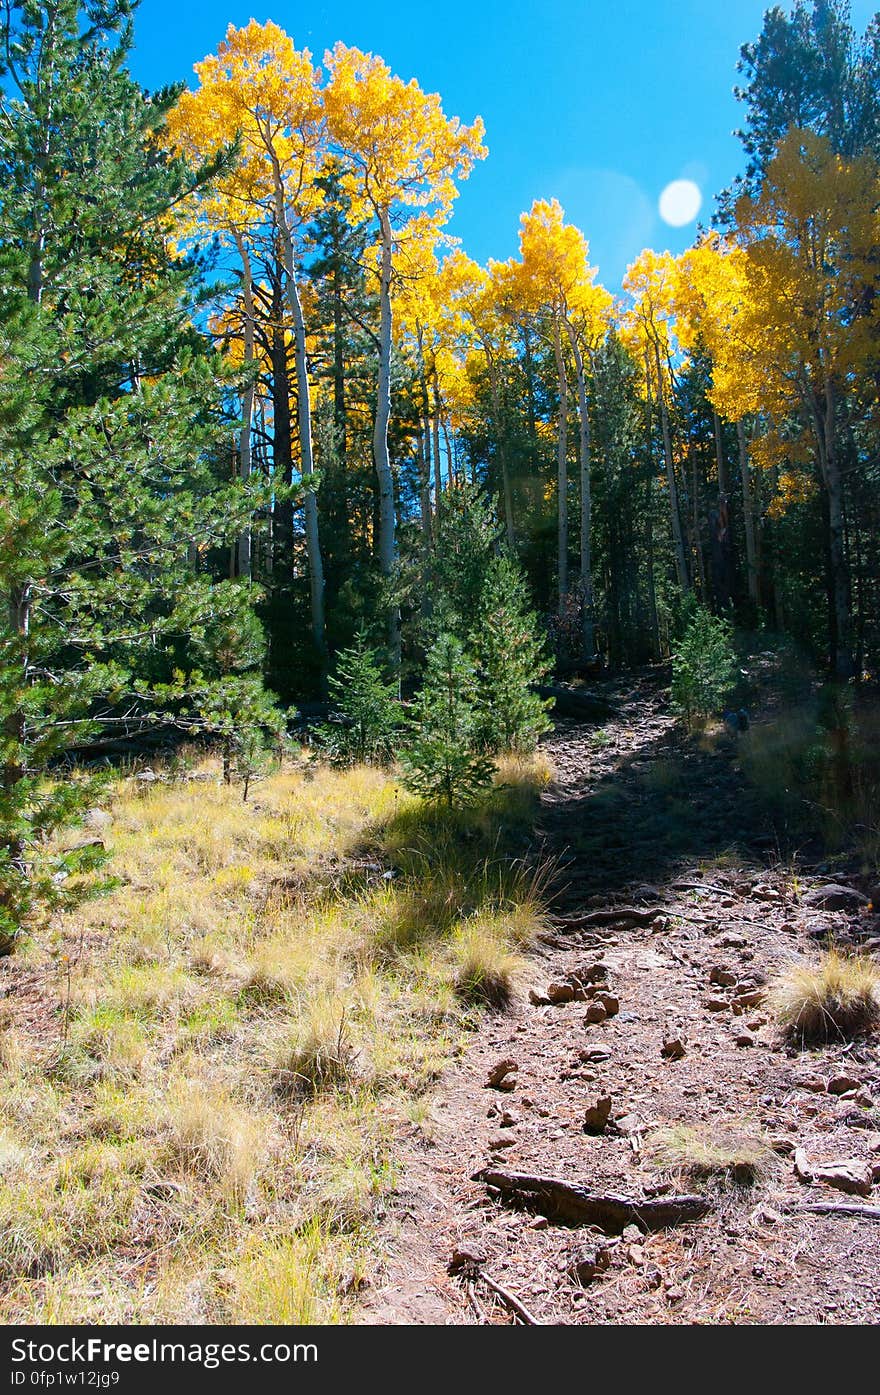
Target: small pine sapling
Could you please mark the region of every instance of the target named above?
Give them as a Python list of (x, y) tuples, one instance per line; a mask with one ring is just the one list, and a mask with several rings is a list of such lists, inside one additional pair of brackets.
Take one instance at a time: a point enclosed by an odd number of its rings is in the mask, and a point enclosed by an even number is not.
[(730, 621), (712, 614), (705, 606), (695, 608), (682, 637), (673, 653), (671, 694), (673, 706), (685, 716), (689, 723), (720, 709), (725, 696), (733, 685), (736, 659)]
[(479, 624), (472, 637), (471, 644), (478, 670), (478, 732), (480, 741), (488, 751), (527, 753), (533, 751), (541, 734), (551, 725), (547, 715), (548, 704), (533, 689), (550, 667), (537, 632), (536, 617), (529, 608), (524, 577), (517, 563), (507, 554), (499, 553), (489, 559), (481, 593)]
[(477, 683), (473, 666), (456, 637), (445, 634), (438, 637), (428, 654), (424, 684), (416, 706), (411, 744), (402, 756), (406, 787), (428, 800), (444, 804), (447, 808), (472, 804), (492, 782), (494, 768), (492, 760), (478, 748), (479, 722)]
[(361, 636), (356, 643), (338, 654), (335, 673), (328, 681), (331, 705), (339, 719), (323, 727), (320, 732), (321, 744), (332, 764), (347, 766), (361, 763), (379, 765), (393, 761), (397, 736), (402, 726), (403, 715), (395, 683), (387, 681), (383, 675), (377, 653), (368, 647)]

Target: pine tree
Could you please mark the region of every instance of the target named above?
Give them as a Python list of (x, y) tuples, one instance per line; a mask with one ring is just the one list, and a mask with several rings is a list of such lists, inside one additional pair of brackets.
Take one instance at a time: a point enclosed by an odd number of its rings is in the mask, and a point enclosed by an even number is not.
[(396, 737), (402, 724), (402, 708), (396, 697), (397, 684), (384, 679), (376, 652), (368, 648), (362, 635), (354, 645), (338, 654), (335, 673), (329, 680), (331, 703), (341, 717), (340, 721), (324, 727), (321, 733), (322, 743), (332, 763), (346, 766), (357, 763), (382, 764), (393, 758)]
[[(161, 157), (155, 136), (176, 91), (147, 97), (124, 70), (131, 39), (126, 2), (80, 6), (73, 0), (14, 0), (0, 22), (0, 46), (9, 80), (0, 101), (0, 454), (0, 587), (5, 598), (0, 637), (0, 698), (3, 738), (0, 802), (0, 922), (10, 936), (39, 899), (56, 899), (72, 867), (46, 864), (42, 851), (47, 836), (90, 798), (86, 781), (59, 786), (52, 769), (64, 752), (108, 729), (128, 733), (181, 711), (186, 685), (177, 681), (171, 711), (160, 712), (161, 690), (175, 669), (188, 670), (186, 647), (199, 559), (240, 529), (247, 512), (217, 453), (225, 428), (223, 377), (192, 323), (199, 268), (175, 255), (168, 241), (172, 208), (211, 170), (193, 172), (182, 162)], [(210, 587), (199, 587), (198, 597), (210, 609)]]
[(429, 631), (452, 633), (466, 646), (476, 616), (480, 612), (482, 590), (490, 560), (498, 552), (502, 531), (492, 501), (479, 486), (465, 484), (446, 492), (431, 560), (428, 583), (431, 612)]
[(714, 616), (706, 607), (694, 605), (683, 635), (674, 650), (672, 664), (672, 704), (691, 721), (696, 716), (706, 716), (719, 709), (734, 680), (735, 658), (730, 621), (722, 617)]
[(448, 808), (472, 803), (492, 782), (494, 762), (478, 749), (479, 724), (477, 684), (474, 669), (458, 640), (453, 635), (441, 634), (429, 651), (423, 687), (416, 706), (412, 742), (402, 756), (406, 787), (430, 800), (442, 803)]
[(507, 555), (501, 554), (490, 559), (481, 590), (478, 626), (472, 635), (472, 650), (477, 661), (479, 704), (478, 736), (487, 749), (494, 752), (531, 752), (539, 737), (551, 724), (546, 714), (549, 703), (539, 697), (533, 688), (547, 672), (549, 665), (536, 632), (537, 621), (528, 604), (524, 577), (517, 563)]

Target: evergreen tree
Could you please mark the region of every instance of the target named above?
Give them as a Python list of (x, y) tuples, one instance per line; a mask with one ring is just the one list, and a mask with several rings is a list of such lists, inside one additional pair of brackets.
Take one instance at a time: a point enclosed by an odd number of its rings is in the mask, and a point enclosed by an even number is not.
[(536, 632), (537, 620), (529, 606), (523, 574), (517, 563), (507, 555), (501, 554), (490, 559), (480, 594), (479, 622), (472, 635), (472, 647), (478, 671), (479, 715), (478, 728), (480, 739), (487, 749), (494, 752), (528, 752), (534, 749), (539, 737), (551, 725), (546, 714), (550, 703), (541, 699), (533, 689), (550, 667)]
[(431, 610), (429, 631), (438, 634), (444, 631), (456, 635), (462, 643), (466, 644), (481, 604), (481, 596), (490, 559), (499, 549), (502, 530), (491, 500), (478, 485), (464, 484), (445, 493), (430, 564), (428, 587)]
[(333, 764), (348, 765), (359, 763), (382, 764), (393, 758), (396, 737), (402, 722), (402, 708), (397, 699), (397, 684), (384, 679), (376, 652), (368, 648), (362, 635), (353, 645), (339, 654), (334, 675), (329, 680), (331, 703), (342, 720), (322, 728), (321, 736), (323, 744)]
[[(154, 137), (176, 92), (146, 97), (123, 66), (131, 41), (126, 2), (78, 6), (74, 0), (13, 0), (0, 23), (7, 86), (0, 100), (0, 479), (0, 586), (4, 595), (0, 657), (3, 744), (0, 798), (0, 920), (11, 934), (39, 897), (65, 885), (64, 868), (40, 867), (41, 843), (90, 797), (85, 783), (60, 788), (50, 775), (61, 754), (106, 728), (131, 732), (161, 717), (161, 693), (186, 647), (199, 559), (241, 527), (246, 510), (217, 454), (225, 427), (222, 376), (191, 321), (199, 268), (177, 257), (168, 242), (172, 209), (212, 169), (193, 172), (182, 162), (163, 158)], [(180, 712), (185, 685), (179, 682), (171, 717)], [(211, 590), (200, 585), (198, 596), (209, 605)]]
[(727, 619), (713, 615), (705, 606), (694, 605), (683, 635), (673, 652), (671, 697), (674, 706), (690, 720), (697, 716), (706, 716), (718, 711), (723, 700), (733, 685), (735, 669), (735, 654), (730, 623)]
[(861, 38), (853, 28), (849, 0), (797, 0), (789, 13), (776, 5), (766, 11), (762, 30), (756, 41), (742, 45), (738, 69), (745, 82), (734, 93), (746, 106), (745, 127), (737, 133), (748, 157), (746, 176), (719, 197), (723, 216), (730, 220), (736, 197), (744, 190), (755, 194), (778, 147), (791, 125), (827, 136), (836, 152), (848, 159), (870, 150), (880, 158), (880, 16), (875, 15)]
[(447, 808), (472, 803), (493, 779), (493, 761), (478, 749), (479, 721), (477, 682), (473, 666), (455, 636), (441, 633), (429, 652), (423, 688), (416, 705), (412, 742), (402, 756), (407, 787), (427, 799), (445, 804)]

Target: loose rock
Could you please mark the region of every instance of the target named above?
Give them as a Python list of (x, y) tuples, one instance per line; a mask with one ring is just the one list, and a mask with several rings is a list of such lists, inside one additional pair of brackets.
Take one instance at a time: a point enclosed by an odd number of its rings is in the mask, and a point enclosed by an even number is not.
[(505, 1058), (497, 1062), (490, 1070), (484, 1088), (493, 1088), (508, 1091), (514, 1089), (516, 1084), (515, 1076), (518, 1069), (518, 1062), (511, 1058)]
[(598, 1135), (604, 1131), (609, 1121), (612, 1107), (612, 1100), (610, 1096), (604, 1096), (597, 1099), (595, 1103), (586, 1109), (584, 1120), (584, 1131), (591, 1134)]

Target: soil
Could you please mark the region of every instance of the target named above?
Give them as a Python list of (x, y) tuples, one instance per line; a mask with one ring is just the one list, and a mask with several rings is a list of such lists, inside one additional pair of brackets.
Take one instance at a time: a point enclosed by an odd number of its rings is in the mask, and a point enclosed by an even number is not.
[[(486, 1278), (505, 1289), (538, 1323), (870, 1323), (880, 1321), (880, 1106), (880, 1063), (876, 1043), (866, 1040), (801, 1051), (785, 1043), (762, 995), (775, 974), (797, 960), (814, 959), (827, 935), (877, 954), (880, 924), (870, 905), (832, 912), (804, 902), (812, 888), (847, 877), (784, 849), (768, 815), (737, 769), (737, 735), (697, 740), (676, 723), (654, 676), (602, 688), (618, 715), (601, 729), (560, 722), (545, 744), (557, 774), (543, 801), (537, 840), (555, 864), (551, 927), (530, 958), (528, 975), (508, 1013), (487, 1015), (468, 1049), (441, 1081), (428, 1120), (405, 1144), (398, 1187), (384, 1224), (383, 1273), (364, 1295), (360, 1320), (373, 1324), (473, 1324), (523, 1321)], [(639, 1197), (705, 1191), (712, 1206), (703, 1219), (648, 1232), (631, 1224), (620, 1235), (554, 1223), (526, 1204), (516, 1205), (472, 1176), (486, 1166), (558, 1178), (592, 1191)], [(710, 1143), (733, 1133), (738, 1143), (758, 1141), (758, 1179), (701, 1177), (654, 1154), (657, 1131), (681, 1126)], [(619, 1012), (596, 1024), (585, 1021), (591, 1000), (548, 1004), (546, 989), (579, 973), (619, 999)], [(850, 1195), (820, 1180), (800, 1180), (818, 1164), (855, 1159), (874, 1194)], [(875, 1219), (804, 1212), (798, 1208), (815, 1202), (878, 1207)], [(584, 1132), (585, 1110), (610, 1095), (609, 1124), (599, 1133)], [(517, 1062), (502, 1090), (486, 1086), (492, 1067), (506, 1058)], [(600, 924), (582, 924), (591, 911), (640, 911)], [(684, 1046), (677, 1060), (664, 1053), (664, 1041)]]

